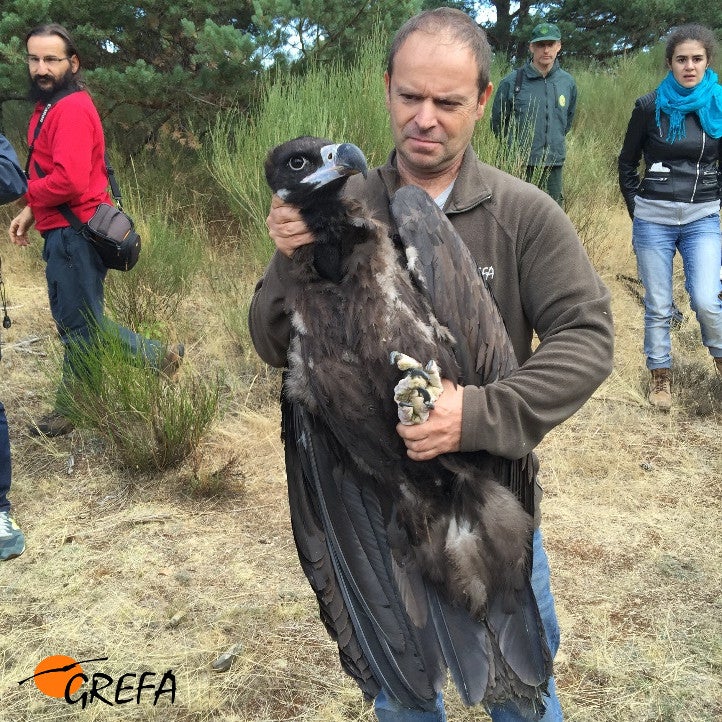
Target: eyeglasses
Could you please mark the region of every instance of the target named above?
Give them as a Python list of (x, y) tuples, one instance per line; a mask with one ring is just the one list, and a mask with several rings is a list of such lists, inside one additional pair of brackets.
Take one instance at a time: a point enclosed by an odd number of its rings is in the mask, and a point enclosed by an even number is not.
[(28, 66), (35, 66), (39, 65), (41, 61), (47, 66), (54, 67), (60, 63), (71, 58), (69, 57), (65, 57), (61, 58), (54, 56), (48, 56), (40, 57), (32, 55), (28, 55), (26, 58)]

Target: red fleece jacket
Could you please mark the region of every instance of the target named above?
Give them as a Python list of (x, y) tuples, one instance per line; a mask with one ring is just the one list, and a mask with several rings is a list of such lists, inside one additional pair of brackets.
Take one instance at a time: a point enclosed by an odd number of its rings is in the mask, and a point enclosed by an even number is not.
[[(82, 222), (88, 221), (100, 202), (112, 203), (108, 188), (107, 172), (104, 160), (105, 142), (100, 118), (89, 94), (83, 90), (64, 97), (53, 106), (46, 116), (35, 144), (30, 163), (28, 189), (26, 198), (33, 211), (38, 232), (69, 226), (68, 222), (55, 207), (66, 202)], [(32, 144), (35, 129), (45, 104), (37, 104), (28, 126), (28, 145)], [(46, 174), (40, 178), (37, 166)]]

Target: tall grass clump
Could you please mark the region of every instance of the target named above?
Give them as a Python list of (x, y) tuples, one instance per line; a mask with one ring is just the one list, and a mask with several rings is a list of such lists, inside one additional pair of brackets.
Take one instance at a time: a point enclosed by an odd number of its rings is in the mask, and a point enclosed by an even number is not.
[(614, 170), (616, 174), (616, 156), (621, 146), (635, 101), (639, 97), (654, 90), (660, 83), (667, 71), (664, 56), (664, 45), (659, 43), (648, 51), (623, 56), (609, 65), (592, 64), (587, 66), (575, 66), (571, 69), (577, 84), (579, 96), (578, 108), (573, 131), (574, 135), (594, 128), (606, 140), (608, 148), (614, 159)]
[(270, 193), (265, 180), (263, 165), (267, 152), (277, 145), (300, 135), (314, 135), (328, 138), (335, 142), (352, 142), (362, 148), (370, 165), (381, 163), (392, 145), (384, 102), (383, 73), (385, 62), (386, 45), (377, 37), (367, 42), (353, 65), (314, 66), (301, 77), (290, 74), (282, 74), (262, 88), (255, 112), (248, 117), (234, 112), (219, 115), (207, 151), (207, 159), (215, 178), (225, 193), (231, 208), (241, 221), (242, 228), (238, 250), (247, 262), (254, 261), (262, 267), (269, 259), (273, 246), (268, 237), (265, 221), (270, 205)]
[(93, 429), (107, 443), (110, 454), (124, 468), (140, 472), (159, 471), (177, 466), (194, 453), (209, 430), (219, 410), (221, 380), (207, 381), (186, 375), (172, 381), (153, 369), (146, 360), (130, 356), (118, 335), (109, 329), (98, 329), (91, 342), (79, 343), (68, 349), (68, 361), (73, 369), (73, 374), (68, 374), (59, 387), (58, 405), (77, 427)]
[(180, 304), (187, 297), (195, 276), (204, 263), (208, 236), (205, 224), (196, 215), (184, 219), (184, 211), (177, 201), (169, 197), (158, 196), (150, 203), (146, 204), (137, 199), (130, 203), (128, 209), (134, 217), (136, 228), (142, 239), (142, 251), (137, 265), (129, 273), (109, 272), (105, 288), (106, 305), (115, 319), (136, 331), (156, 335), (167, 335), (169, 322), (176, 316)]

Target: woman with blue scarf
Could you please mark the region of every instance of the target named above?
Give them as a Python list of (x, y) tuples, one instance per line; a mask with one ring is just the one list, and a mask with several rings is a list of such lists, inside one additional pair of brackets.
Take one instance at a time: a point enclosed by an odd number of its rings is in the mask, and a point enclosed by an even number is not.
[[(686, 290), (700, 326), (703, 343), (713, 358), (717, 373), (722, 375), (722, 284), (720, 270), (722, 240), (720, 230), (720, 195), (722, 187), (720, 156), (722, 129), (722, 90), (716, 74), (709, 66), (717, 45), (712, 31), (701, 25), (691, 24), (676, 28), (668, 37), (666, 48), (667, 75), (656, 90), (636, 100), (618, 162), (620, 187), (633, 223), (633, 246), (637, 260), (638, 273), (645, 290), (645, 312), (644, 351), (652, 379), (648, 398), (651, 405), (666, 412), (672, 405), (671, 374), (672, 363), (670, 325), (675, 311), (672, 289), (674, 256), (678, 249), (683, 262)], [(643, 155), (646, 172), (641, 179), (637, 169)]]

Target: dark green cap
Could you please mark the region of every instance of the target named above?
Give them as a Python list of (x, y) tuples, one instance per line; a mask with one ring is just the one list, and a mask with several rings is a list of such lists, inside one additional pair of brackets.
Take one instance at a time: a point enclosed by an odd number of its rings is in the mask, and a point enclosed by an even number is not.
[(561, 35), (557, 25), (549, 23), (540, 23), (533, 29), (531, 43), (543, 41), (561, 41)]

